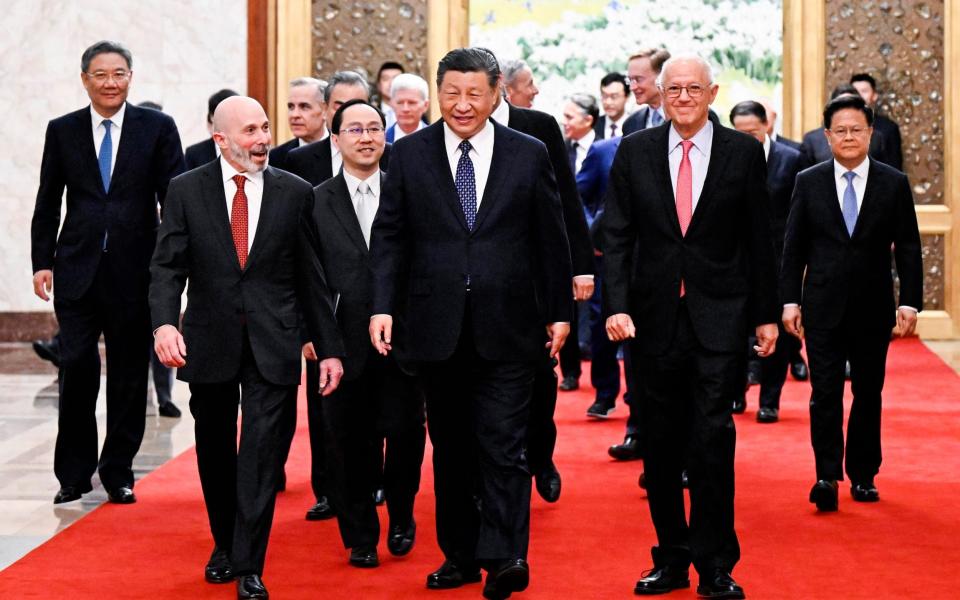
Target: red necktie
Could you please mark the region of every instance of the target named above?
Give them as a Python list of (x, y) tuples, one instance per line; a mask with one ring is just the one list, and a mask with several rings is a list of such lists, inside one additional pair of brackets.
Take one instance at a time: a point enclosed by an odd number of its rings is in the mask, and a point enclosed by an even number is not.
[[(692, 216), (692, 167), (689, 156), (690, 150), (694, 143), (690, 140), (684, 140), (681, 142), (683, 154), (679, 168), (676, 190), (676, 206), (678, 219), (682, 235), (686, 235)], [(685, 288), (684, 283), (681, 279), (680, 297), (685, 296)]]
[(246, 179), (243, 175), (237, 174), (233, 178), (236, 184), (237, 188), (233, 201), (231, 213), (231, 228), (238, 259), (241, 269), (245, 267), (248, 255), (248, 209), (247, 198), (244, 191), (244, 186)]

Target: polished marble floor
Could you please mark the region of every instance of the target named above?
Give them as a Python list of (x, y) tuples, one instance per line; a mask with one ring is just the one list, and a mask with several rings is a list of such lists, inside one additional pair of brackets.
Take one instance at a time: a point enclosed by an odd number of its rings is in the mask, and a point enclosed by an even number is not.
[[(106, 495), (95, 475), (93, 492), (76, 502), (54, 506), (52, 500), (59, 486), (52, 472), (54, 443), (57, 427), (57, 394), (56, 369), (35, 356), (29, 344), (0, 344), (0, 571), (107, 500)], [(184, 414), (180, 419), (158, 417), (151, 388), (148, 407), (145, 438), (134, 465), (138, 479), (193, 445), (193, 422), (187, 409), (188, 389), (182, 382), (176, 382), (172, 398)], [(960, 374), (960, 341), (927, 342), (928, 346)], [(105, 417), (103, 395), (104, 385), (101, 385), (98, 419), (102, 433)]]

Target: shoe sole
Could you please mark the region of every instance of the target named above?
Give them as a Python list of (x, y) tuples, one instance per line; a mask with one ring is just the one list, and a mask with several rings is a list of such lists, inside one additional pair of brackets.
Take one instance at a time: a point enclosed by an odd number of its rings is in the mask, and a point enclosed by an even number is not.
[(361, 561), (357, 561), (349, 560), (349, 564), (354, 567), (364, 569), (375, 568), (380, 565), (379, 560), (373, 562)]
[(662, 595), (677, 590), (690, 588), (690, 581), (686, 581), (666, 589), (652, 589), (635, 587), (634, 592), (635, 595)]
[(758, 423), (766, 423), (764, 424), (775, 423), (779, 421), (778, 417), (764, 417), (762, 418), (758, 416), (757, 419), (756, 419)]
[(320, 521), (329, 520), (335, 517), (335, 514), (331, 513), (328, 515), (318, 516), (307, 513), (305, 517), (306, 521)]
[(832, 493), (827, 497), (828, 491), (821, 492), (817, 490), (812, 490), (808, 501), (816, 505), (818, 511), (823, 512), (836, 512), (838, 509), (838, 499)]
[(478, 583), (482, 581), (482, 576), (478, 571), (476, 574), (472, 574), (463, 578), (460, 583), (452, 584), (442, 584), (433, 582), (428, 580), (426, 585), (427, 589), (436, 590), (440, 590), (455, 589), (470, 584)]
[(698, 585), (697, 591), (697, 595), (704, 598), (709, 598), (713, 600), (744, 600), (746, 595), (742, 592), (726, 591), (712, 594), (702, 591)]
[(587, 417), (599, 419), (608, 419), (613, 412), (614, 414), (616, 407), (608, 409), (605, 413), (593, 412), (586, 412)]
[(224, 584), (232, 582), (236, 580), (236, 576), (231, 575), (229, 578), (213, 578), (205, 576), (204, 578), (207, 583), (214, 584)]
[(510, 567), (497, 574), (495, 581), (497, 596), (488, 596), (484, 593), (484, 597), (499, 598), (507, 598), (514, 592), (521, 592), (527, 589), (529, 582), (529, 570), (518, 567)]

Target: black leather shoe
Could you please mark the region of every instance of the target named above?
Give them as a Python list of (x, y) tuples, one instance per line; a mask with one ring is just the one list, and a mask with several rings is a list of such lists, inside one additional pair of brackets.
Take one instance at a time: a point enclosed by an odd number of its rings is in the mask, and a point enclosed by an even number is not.
[(747, 384), (748, 388), (751, 386), (760, 385), (761, 381), (760, 373), (750, 368), (747, 373)]
[(529, 567), (525, 559), (515, 559), (502, 564), (497, 568), (488, 572), (485, 584), (482, 593), (483, 597), (493, 600), (502, 600), (510, 597), (512, 593), (525, 590), (529, 584)]
[(846, 361), (845, 366), (845, 379), (850, 381), (851, 377), (851, 366), (849, 361)]
[(879, 501), (879, 493), (875, 485), (871, 479), (867, 481), (859, 482), (852, 482), (851, 489), (851, 495), (854, 500), (860, 502), (875, 502)]
[(409, 525), (405, 527), (397, 525), (391, 525), (388, 532), (387, 543), (387, 548), (391, 555), (396, 556), (403, 556), (409, 553), (415, 543), (416, 531), (416, 522), (411, 518)]
[(158, 408), (158, 412), (160, 416), (171, 418), (180, 418), (182, 415), (180, 409), (172, 402), (167, 402), (159, 405)]
[(383, 488), (377, 488), (373, 494), (374, 503), (378, 506), (382, 506), (385, 502), (385, 493)]
[(60, 364), (60, 351), (59, 344), (56, 337), (49, 340), (36, 340), (31, 344), (36, 354), (42, 359), (50, 362), (55, 366), (59, 368)]
[(80, 499), (83, 494), (91, 491), (92, 487), (89, 485), (85, 486), (61, 486), (54, 498), (53, 503), (58, 504), (70, 502)]
[(587, 409), (586, 414), (589, 417), (600, 419), (607, 419), (616, 409), (615, 404), (596, 401)]
[(269, 595), (259, 575), (252, 574), (239, 576), (237, 588), (237, 597), (242, 600), (251, 599), (268, 599)]
[(349, 560), (351, 566), (362, 568), (373, 568), (379, 566), (379, 562), (376, 547), (370, 546), (351, 548)]
[(642, 489), (646, 490), (647, 488), (645, 476), (645, 472), (641, 472), (641, 473), (638, 479), (638, 486)]
[(653, 595), (669, 593), (674, 590), (690, 588), (690, 584), (687, 567), (681, 567), (665, 565), (645, 572), (635, 585), (634, 593), (638, 595)]
[(637, 460), (641, 458), (639, 440), (631, 434), (627, 434), (622, 444), (612, 445), (608, 450), (608, 454), (617, 461), (626, 461)]
[(122, 487), (111, 489), (107, 489), (107, 491), (109, 502), (116, 504), (132, 504), (136, 502), (136, 497), (131, 487), (123, 486)]
[(733, 403), (732, 410), (733, 414), (743, 414), (746, 409), (746, 399), (744, 395), (742, 397), (735, 399)]
[(426, 583), (426, 587), (430, 589), (451, 589), (460, 587), (466, 584), (481, 582), (480, 568), (474, 565), (466, 566), (462, 566), (450, 560), (446, 560), (437, 570), (427, 576)]
[(810, 492), (809, 501), (817, 506), (818, 511), (825, 512), (830, 512), (837, 511), (838, 507), (838, 485), (836, 481), (823, 480), (819, 480), (813, 487)]
[(722, 570), (718, 569), (708, 578), (701, 578), (696, 591), (699, 596), (712, 599), (735, 600), (744, 599), (745, 595), (742, 588), (734, 581), (730, 574)]
[(232, 565), (226, 552), (217, 547), (215, 547), (205, 568), (204, 575), (205, 580), (210, 583), (217, 584), (227, 583), (234, 580), (235, 576)]
[(326, 496), (321, 496), (317, 503), (306, 512), (306, 520), (311, 521), (315, 521), (331, 519), (335, 516), (335, 512), (331, 506)]
[(536, 475), (535, 480), (535, 486), (538, 493), (544, 500), (551, 503), (555, 502), (559, 499), (561, 492), (561, 477), (554, 464), (549, 467)]
[(806, 381), (809, 377), (808, 368), (806, 364), (802, 359), (790, 363), (790, 371), (793, 378), (797, 381)]
[(559, 386), (559, 391), (573, 391), (579, 389), (579, 382), (578, 377), (572, 376), (564, 376)]
[(779, 420), (777, 408), (761, 407), (758, 411), (756, 419), (760, 423), (774, 423)]

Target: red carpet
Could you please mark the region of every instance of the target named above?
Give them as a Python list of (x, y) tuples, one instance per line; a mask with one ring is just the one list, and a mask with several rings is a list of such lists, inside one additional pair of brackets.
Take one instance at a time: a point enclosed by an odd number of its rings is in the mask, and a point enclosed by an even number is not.
[[(738, 417), (737, 524), (744, 556), (734, 574), (751, 598), (851, 599), (856, 598), (958, 598), (960, 548), (960, 378), (916, 340), (893, 343), (888, 366), (883, 426), (885, 461), (877, 482), (883, 501), (872, 506), (852, 502), (847, 484), (842, 485), (840, 513), (818, 515), (806, 499), (813, 476), (813, 458), (809, 443), (806, 384), (788, 382), (779, 425), (761, 425), (754, 422), (758, 390), (750, 390), (747, 415)], [(137, 483), (138, 505), (128, 506), (105, 505), (0, 573), (0, 598), (235, 598), (235, 586), (204, 584), (201, 573), (211, 547), (192, 451), (185, 453)], [(606, 446), (622, 438), (626, 408), (619, 406), (616, 418), (606, 422), (588, 421), (583, 414), (592, 399), (588, 391), (561, 394), (556, 417), (560, 432), (556, 460), (564, 478), (561, 502), (551, 506), (534, 497), (530, 559), (533, 583), (519, 598), (629, 598), (639, 573), (650, 566), (649, 547), (654, 541), (644, 494), (636, 485), (641, 463), (614, 463), (606, 458)], [(419, 528), (417, 545), (409, 557), (393, 559), (381, 543), (381, 568), (367, 571), (349, 568), (333, 521), (307, 523), (302, 515), (310, 503), (306, 425), (303, 418), (288, 466), (289, 490), (280, 496), (264, 578), (274, 598), (479, 598), (480, 585), (449, 592), (427, 592), (423, 577), (442, 562), (433, 531), (433, 500), (429, 458), (416, 512)], [(693, 591), (682, 591), (666, 598), (694, 598)]]

